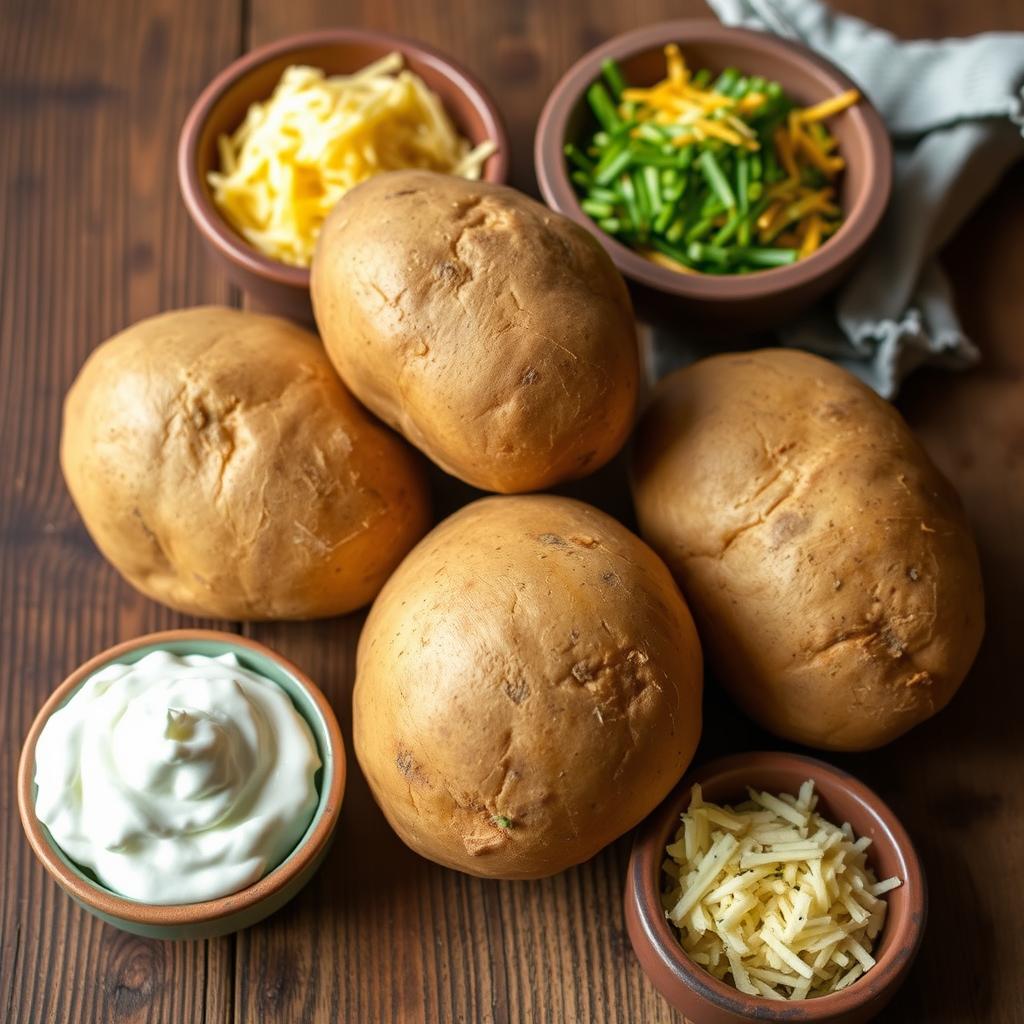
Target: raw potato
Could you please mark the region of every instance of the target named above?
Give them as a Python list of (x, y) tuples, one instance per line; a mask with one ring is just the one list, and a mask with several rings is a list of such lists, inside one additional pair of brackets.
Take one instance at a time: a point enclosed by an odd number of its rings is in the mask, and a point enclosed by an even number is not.
[(480, 488), (507, 493), (537, 490), (593, 472), (621, 449), (633, 422), (638, 382), (638, 353), (631, 306), (623, 280), (597, 241), (581, 227), (512, 189), (423, 171), (381, 174), (346, 194), (323, 226), (312, 270), (312, 293), (317, 322), (330, 357), (353, 394), (445, 470)]
[(142, 321), (106, 342), (91, 355), (67, 395), (60, 458), (69, 490), (93, 539), (110, 562), (145, 595), (187, 613), (229, 619), (308, 618), (345, 613), (370, 601), (398, 562), (429, 526), (428, 494), (418, 457), (405, 443), (367, 415), (340, 383), (315, 336), (282, 320), (224, 308), (208, 307), (168, 313)]
[(585, 860), (647, 815), (674, 785), (690, 761), (700, 734), (702, 659), (693, 621), (666, 567), (642, 541), (608, 515), (580, 502), (552, 496), (490, 497), (464, 507), (432, 531), (403, 562), (376, 600), (360, 638), (354, 699), (354, 749), (376, 799), (399, 836), (414, 850), (444, 865), (484, 877), (527, 878), (546, 876)]
[(708, 358), (663, 380), (636, 433), (634, 455), (634, 495), (642, 534), (668, 562), (691, 604), (714, 672), (745, 711), (777, 735), (826, 749), (861, 750), (883, 745), (939, 710), (951, 699), (973, 661), (983, 633), (983, 599), (977, 553), (958, 497), (928, 458), (896, 410), (847, 372), (816, 356), (783, 349)]

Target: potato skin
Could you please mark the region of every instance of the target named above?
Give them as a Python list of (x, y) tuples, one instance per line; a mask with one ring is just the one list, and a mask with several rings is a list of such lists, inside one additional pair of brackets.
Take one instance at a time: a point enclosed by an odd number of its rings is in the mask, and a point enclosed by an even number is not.
[(446, 866), (486, 877), (529, 878), (547, 876), (587, 859), (649, 813), (682, 775), (694, 752), (701, 728), (702, 659), (693, 621), (668, 570), (646, 544), (610, 517), (583, 503), (555, 496), (489, 497), (462, 508), (427, 535), (388, 581), (372, 608), (358, 645), (353, 727), (355, 752), (375, 797), (397, 834), (415, 851)]
[(314, 311), (327, 351), (342, 378), (360, 400), (448, 472), (479, 488), (506, 493), (538, 490), (597, 470), (621, 448), (633, 423), (639, 375), (637, 342), (630, 301), (622, 278), (597, 241), (581, 227), (512, 189), (424, 171), (404, 171), (378, 175), (346, 194), (323, 226), (311, 273)]
[(642, 534), (667, 561), (692, 606), (713, 671), (742, 708), (765, 727), (783, 737), (828, 750), (866, 750), (885, 744), (942, 708), (950, 700), (973, 662), (983, 633), (983, 595), (977, 553), (958, 496), (926, 455), (897, 411), (850, 374), (822, 358), (790, 350), (767, 350), (705, 359), (664, 379), (638, 428), (633, 453), (633, 491)]
[(429, 526), (428, 494), (419, 457), (401, 440), (365, 413), (339, 381), (315, 336), (283, 320), (224, 308), (206, 307), (167, 313), (138, 323), (95, 349), (66, 396), (60, 458), (68, 488), (97, 547), (130, 583), (151, 598), (190, 614), (230, 619), (290, 619), (342, 614), (370, 601), (393, 568)]

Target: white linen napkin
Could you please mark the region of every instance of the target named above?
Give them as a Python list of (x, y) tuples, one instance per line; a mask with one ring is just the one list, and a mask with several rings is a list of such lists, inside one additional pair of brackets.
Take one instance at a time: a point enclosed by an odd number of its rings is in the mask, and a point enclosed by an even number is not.
[(891, 398), (908, 372), (925, 361), (956, 369), (973, 365), (980, 355), (964, 334), (953, 306), (951, 289), (935, 255), (1015, 160), (1024, 156), (1024, 33), (989, 33), (961, 39), (903, 41), (855, 17), (835, 13), (817, 0), (706, 0), (722, 22), (770, 32), (803, 42), (843, 69), (873, 102), (887, 123), (895, 148), (894, 183), (890, 206), (863, 262), (830, 301), (779, 332), (784, 344), (823, 353), (853, 371), (883, 395)]

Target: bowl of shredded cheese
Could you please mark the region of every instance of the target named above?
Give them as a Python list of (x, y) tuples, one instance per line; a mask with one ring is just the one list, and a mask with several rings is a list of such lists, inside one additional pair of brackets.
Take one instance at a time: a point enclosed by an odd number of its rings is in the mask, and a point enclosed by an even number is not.
[(387, 34), (335, 28), (280, 40), (241, 57), (217, 76), (198, 98), (183, 127), (178, 152), (179, 182), (188, 211), (235, 284), (248, 293), (256, 307), (310, 322), (309, 271), (321, 225), (337, 201), (349, 190), (378, 173), (408, 168), (421, 168), (500, 183), (505, 180), (508, 163), (508, 140), (496, 105), (471, 75), (431, 48)]
[(788, 39), (709, 21), (681, 20), (652, 25), (617, 36), (583, 56), (559, 81), (544, 107), (535, 136), (534, 159), (540, 190), (549, 206), (594, 232), (622, 273), (637, 285), (637, 298), (665, 299), (699, 319), (760, 327), (778, 323), (814, 302), (854, 267), (882, 219), (891, 189), (892, 147), (883, 120), (856, 83), (821, 56)]
[(923, 935), (927, 898), (922, 868), (907, 833), (880, 798), (855, 778), (816, 759), (782, 752), (739, 754), (695, 769), (640, 829), (630, 861), (625, 900), (627, 929), (641, 965), (667, 1000), (690, 1019), (717, 1024), (745, 1020), (866, 1021), (880, 1011), (906, 975)]

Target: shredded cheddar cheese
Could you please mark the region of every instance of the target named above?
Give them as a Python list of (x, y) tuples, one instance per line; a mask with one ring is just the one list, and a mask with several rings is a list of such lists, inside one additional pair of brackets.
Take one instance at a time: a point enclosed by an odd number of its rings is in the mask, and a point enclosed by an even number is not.
[(878, 882), (866, 861), (867, 837), (855, 838), (849, 824), (837, 827), (815, 812), (818, 800), (811, 781), (806, 781), (797, 796), (748, 790), (750, 800), (734, 808), (704, 802), (700, 786), (693, 786), (691, 802), (662, 867), (668, 879), (662, 903), (688, 955), (717, 978), (730, 981), (741, 992), (770, 999), (803, 999), (843, 990), (875, 964), (871, 949), (885, 921), (886, 903), (881, 896), (902, 883), (895, 877)]
[(351, 188), (379, 172), (417, 167), (478, 179), (485, 161), (497, 148), (491, 140), (474, 147), (459, 135), (438, 98), (419, 77), (403, 67), (402, 55), (393, 53), (350, 75), (326, 76), (322, 70), (305, 66), (288, 67), (268, 101), (251, 105), (241, 126), (231, 135), (218, 138), (220, 169), (207, 175), (215, 203), (230, 224), (257, 249), (278, 261), (297, 266), (309, 266), (321, 225), (338, 200)]

